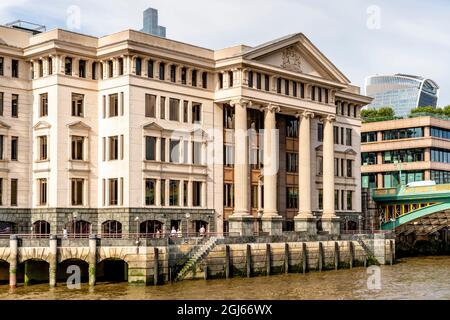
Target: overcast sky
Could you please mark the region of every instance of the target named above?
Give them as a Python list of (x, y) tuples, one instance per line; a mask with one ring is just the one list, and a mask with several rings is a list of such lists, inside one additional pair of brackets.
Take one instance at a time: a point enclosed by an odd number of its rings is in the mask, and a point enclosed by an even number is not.
[[(98, 36), (109, 34), (130, 28), (139, 30), (142, 26), (142, 11), (149, 6), (159, 9), (159, 24), (167, 27), (167, 38), (213, 49), (217, 49), (243, 43), (252, 46), (292, 33), (302, 32), (356, 85), (363, 86), (365, 76), (375, 74), (406, 73), (428, 77), (436, 81), (441, 88), (438, 106), (450, 105), (450, 74), (448, 66), (450, 60), (450, 0), (396, 0), (338, 0), (247, 0), (110, 0), (81, 0), (75, 1), (57, 0), (0, 0), (0, 24), (17, 19), (22, 19), (46, 25), (48, 30), (57, 27)], [(78, 7), (80, 20), (75, 13)]]

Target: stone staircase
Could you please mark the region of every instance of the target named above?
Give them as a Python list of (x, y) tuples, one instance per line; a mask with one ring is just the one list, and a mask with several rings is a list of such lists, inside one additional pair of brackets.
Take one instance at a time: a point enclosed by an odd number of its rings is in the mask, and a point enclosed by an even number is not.
[(199, 246), (193, 251), (191, 256), (178, 273), (176, 277), (175, 276), (175, 281), (179, 281), (183, 280), (186, 276), (203, 258), (207, 256), (210, 251), (216, 246), (217, 242), (217, 237), (210, 237), (205, 243)]
[(354, 235), (354, 237), (358, 243), (359, 243), (366, 253), (368, 258), (375, 258), (374, 250), (367, 245), (362, 237), (358, 235)]

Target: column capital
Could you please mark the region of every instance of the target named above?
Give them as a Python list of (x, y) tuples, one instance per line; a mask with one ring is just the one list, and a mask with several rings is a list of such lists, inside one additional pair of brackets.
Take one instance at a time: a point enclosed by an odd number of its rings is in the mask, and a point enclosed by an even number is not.
[(331, 123), (336, 121), (336, 116), (334, 115), (324, 115), (323, 117), (322, 115), (322, 120), (324, 123), (327, 122)]
[(250, 100), (239, 98), (241, 99), (235, 99), (230, 101), (229, 104), (233, 106), (237, 105), (246, 106), (250, 106), (252, 104)]
[(315, 117), (315, 114), (313, 112), (304, 110), (305, 111), (301, 111), (296, 113), (296, 117), (300, 119), (301, 118), (307, 118), (311, 119)]

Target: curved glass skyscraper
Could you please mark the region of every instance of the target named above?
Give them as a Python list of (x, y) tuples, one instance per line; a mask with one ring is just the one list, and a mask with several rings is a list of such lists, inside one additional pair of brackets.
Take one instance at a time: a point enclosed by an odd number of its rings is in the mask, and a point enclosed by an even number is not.
[(367, 77), (365, 81), (365, 94), (375, 99), (366, 108), (378, 109), (384, 107), (389, 106), (393, 108), (397, 116), (405, 116), (409, 114), (410, 110), (419, 106), (429, 106), (436, 107), (437, 103), (439, 88), (437, 84), (432, 80), (417, 76), (402, 74), (397, 74), (393, 75), (377, 75)]

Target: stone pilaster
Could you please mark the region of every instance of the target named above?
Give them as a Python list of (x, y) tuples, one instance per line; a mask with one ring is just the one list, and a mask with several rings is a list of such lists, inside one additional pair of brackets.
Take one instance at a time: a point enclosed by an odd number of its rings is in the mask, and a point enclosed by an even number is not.
[(16, 235), (11, 235), (10, 238), (10, 243), (9, 272), (9, 284), (11, 288), (15, 288), (17, 285), (17, 278), (18, 256), (18, 239)]
[(50, 251), (49, 254), (49, 283), (50, 287), (52, 287), (56, 286), (57, 264), (57, 239), (56, 235), (50, 235), (49, 246)]
[(89, 254), (88, 258), (89, 264), (89, 284), (90, 286), (94, 286), (96, 282), (96, 272), (97, 252), (97, 238), (95, 234), (93, 234), (89, 236)]

